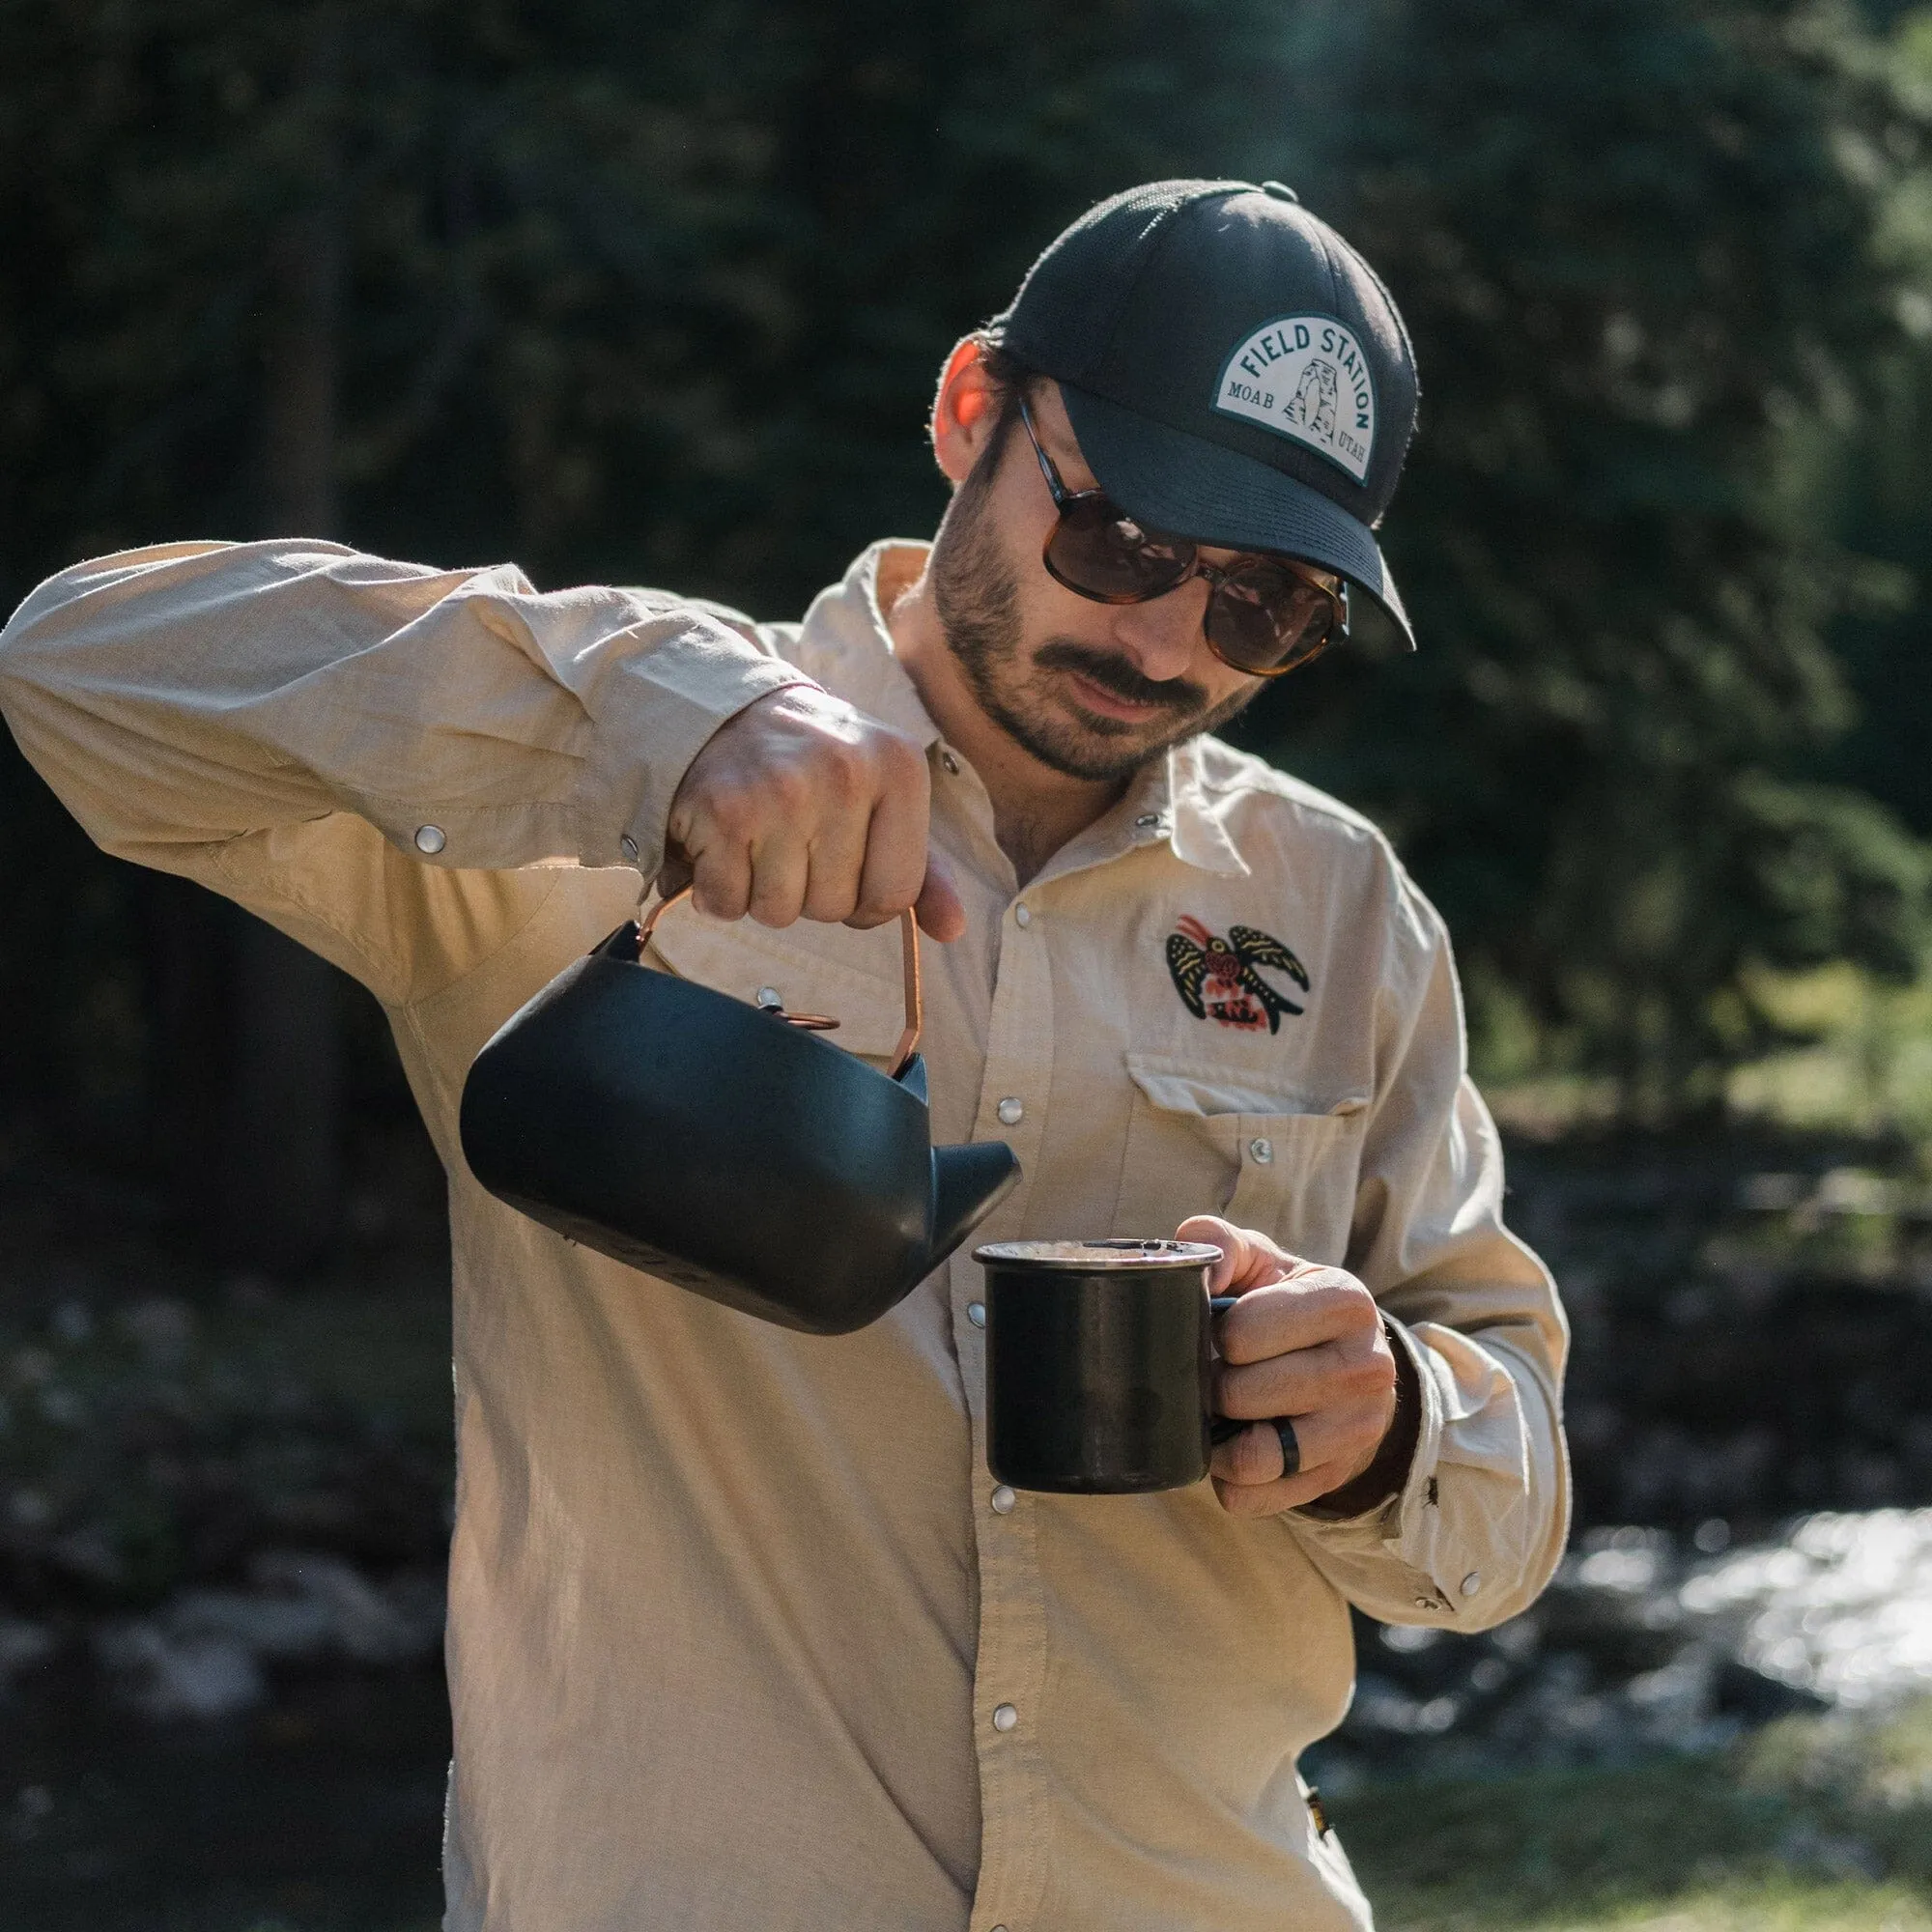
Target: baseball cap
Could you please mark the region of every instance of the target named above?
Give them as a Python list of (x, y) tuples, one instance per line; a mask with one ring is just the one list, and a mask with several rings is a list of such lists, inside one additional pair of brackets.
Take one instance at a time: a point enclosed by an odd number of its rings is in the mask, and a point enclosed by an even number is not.
[(1058, 382), (1084, 456), (1105, 492), (1143, 524), (1211, 546), (1286, 554), (1343, 575), (1384, 609), (1412, 649), (1412, 630), (1374, 533), (1394, 493), (1414, 424), (1418, 390), (1411, 345), (1392, 298), (1366, 260), (1280, 183), (1178, 180), (1139, 185), (1098, 204), (1048, 245), (988, 332), (1024, 364)]

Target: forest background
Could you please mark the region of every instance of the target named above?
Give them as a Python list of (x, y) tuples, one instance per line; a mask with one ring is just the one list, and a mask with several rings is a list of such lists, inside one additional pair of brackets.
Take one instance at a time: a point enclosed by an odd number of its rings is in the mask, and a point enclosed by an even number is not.
[[(1094, 198), (1168, 174), (1287, 180), (1378, 265), (1417, 340), (1422, 425), (1385, 536), (1423, 645), (1406, 660), (1372, 634), (1269, 693), (1242, 724), (1244, 741), (1375, 815), (1449, 919), (1466, 980), (1478, 1070), (1492, 1082), (1556, 1081), (1616, 1118), (1672, 1122), (1739, 1104), (1740, 1069), (1845, 1013), (1918, 1012), (1932, 865), (1932, 9), (1740, 0), (1006, 0), (695, 1), (676, 9), (591, 0), (389, 0), (269, 8), (223, 0), (0, 0), (0, 609), (76, 557), (164, 538), (304, 533), (444, 565), (514, 559), (545, 588), (586, 580), (666, 585), (786, 617), (874, 536), (929, 531), (944, 498), (921, 432), (937, 368), (952, 339), (1002, 306), (1037, 247)], [(290, 1271), (315, 1260), (338, 1224), (346, 1150), (407, 1106), (374, 1009), (276, 937), (192, 889), (99, 857), (9, 745), (0, 753), (0, 1167), (79, 1157), (152, 1183), (230, 1258)]]

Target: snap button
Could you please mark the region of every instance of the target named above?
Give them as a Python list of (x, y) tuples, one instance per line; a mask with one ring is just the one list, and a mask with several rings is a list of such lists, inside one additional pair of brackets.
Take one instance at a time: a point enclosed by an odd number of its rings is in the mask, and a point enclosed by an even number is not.
[(442, 829), (433, 824), (426, 824), (417, 828), (412, 841), (418, 851), (428, 856), (434, 856), (443, 851), (446, 844), (446, 838)]
[(1161, 822), (1159, 814), (1151, 812), (1139, 815), (1135, 821), (1137, 828), (1145, 830), (1152, 829), (1158, 826)]
[(635, 838), (626, 833), (620, 839), (620, 850), (627, 860), (635, 863), (639, 857), (639, 848)]
[(975, 1301), (968, 1304), (966, 1313), (969, 1323), (977, 1328), (984, 1328), (986, 1321), (986, 1312), (983, 1302)]
[(1462, 1579), (1462, 1592), (1466, 1597), (1474, 1597), (1483, 1589), (1483, 1579), (1480, 1573), (1472, 1571)]
[(996, 1706), (992, 1714), (993, 1728), (1002, 1733), (1010, 1732), (1018, 1723), (1018, 1713), (1016, 1707), (1009, 1703), (1004, 1702)]
[(1019, 1123), (1024, 1116), (1024, 1105), (1021, 1099), (1015, 1096), (1006, 1096), (999, 1101), (996, 1109), (997, 1117), (1003, 1124), (1011, 1125)]
[(994, 1512), (1003, 1516), (1010, 1514), (1016, 1506), (1017, 1497), (1014, 1489), (1005, 1485), (999, 1485), (991, 1492), (990, 1504)]
[(942, 751), (941, 761), (947, 772), (952, 775), (957, 775), (960, 768), (956, 756), (949, 751)]
[(1413, 1600), (1414, 1606), (1420, 1609), (1432, 1609), (1435, 1607), (1435, 1601), (1431, 1597), (1417, 1595)]
[(1271, 1141), (1264, 1137), (1256, 1137), (1249, 1142), (1249, 1153), (1258, 1164), (1265, 1165), (1271, 1163), (1273, 1156)]
[(1273, 198), (1298, 204), (1299, 197), (1296, 191), (1279, 181), (1270, 180), (1262, 184), (1263, 191)]
[(1025, 928), (1030, 925), (1032, 919), (1030, 908), (1023, 902), (1019, 902), (1014, 909), (1014, 921), (1019, 927)]

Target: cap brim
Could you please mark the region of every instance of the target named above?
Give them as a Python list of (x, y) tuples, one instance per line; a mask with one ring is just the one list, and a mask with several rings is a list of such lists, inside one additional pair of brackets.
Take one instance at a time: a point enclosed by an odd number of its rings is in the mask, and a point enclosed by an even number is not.
[(1411, 626), (1372, 530), (1324, 495), (1249, 456), (1194, 436), (1063, 381), (1061, 390), (1080, 449), (1100, 485), (1117, 502), (1150, 526), (1217, 548), (1279, 553), (1338, 572), (1384, 609), (1410, 650), (1416, 649)]

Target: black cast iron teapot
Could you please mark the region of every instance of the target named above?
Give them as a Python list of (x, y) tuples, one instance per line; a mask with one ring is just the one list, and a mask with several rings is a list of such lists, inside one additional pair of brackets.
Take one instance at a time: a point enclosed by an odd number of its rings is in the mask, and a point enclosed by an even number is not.
[(931, 1148), (924, 1064), (916, 1051), (922, 1021), (917, 926), (910, 910), (902, 917), (906, 1027), (886, 1074), (812, 1035), (838, 1021), (758, 1007), (639, 963), (655, 924), (682, 892), (654, 905), (641, 926), (630, 921), (558, 976), (497, 1032), (470, 1066), (461, 1103), (460, 1139), (471, 1171), (490, 1193), (567, 1237), (733, 1308), (807, 1333), (846, 1334), (883, 1315), (952, 1253), (1018, 1179), (1019, 1162), (1004, 1142)]

